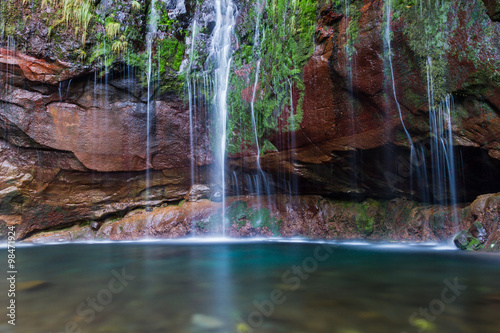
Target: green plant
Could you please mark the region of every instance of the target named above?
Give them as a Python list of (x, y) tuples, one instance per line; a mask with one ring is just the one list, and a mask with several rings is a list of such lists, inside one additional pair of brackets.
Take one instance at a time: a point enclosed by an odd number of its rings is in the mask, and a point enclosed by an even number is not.
[(128, 44), (128, 43), (125, 37), (123, 36), (121, 36), (118, 40), (114, 40), (112, 46), (112, 52), (116, 54), (120, 54), (125, 52), (127, 50)]
[(404, 32), (409, 41), (409, 46), (416, 56), (418, 65), (421, 69), (421, 75), (430, 82), (435, 103), (444, 99), (447, 93), (446, 83), (447, 64), (446, 53), (449, 47), (450, 24), (447, 22), (451, 7), (450, 0), (446, 0), (439, 2), (420, 2), (416, 3), (412, 0), (395, 0), (393, 4), (395, 13), (394, 18), (399, 18), (405, 21), (405, 27)]
[(280, 235), (280, 226), (282, 225), (282, 221), (271, 216), (271, 211), (267, 208), (261, 208), (259, 209), (248, 207), (246, 202), (242, 201), (236, 201), (227, 208), (226, 216), (231, 225), (236, 225), (239, 230), (248, 223), (255, 229), (268, 229), (272, 234), (277, 236)]
[(348, 58), (351, 59), (355, 52), (354, 46), (357, 41), (359, 36), (359, 20), (361, 16), (361, 13), (356, 3), (354, 3), (349, 5), (348, 9), (345, 10), (348, 12), (349, 22), (348, 26), (346, 30), (347, 39), (347, 43), (346, 50)]
[[(75, 36), (80, 36), (82, 44), (85, 43), (88, 33), (88, 29), (91, 22), (94, 17), (94, 0), (41, 0), (40, 7), (43, 9), (49, 7), (55, 8), (60, 18), (54, 22), (50, 27), (49, 36), (54, 28), (62, 23), (65, 23), (67, 27), (71, 27), (73, 29)], [(31, 0), (22, 0), (23, 5), (32, 3)]]
[(106, 20), (105, 29), (106, 33), (106, 37), (107, 37), (111, 40), (115, 39), (119, 32), (121, 27), (120, 23), (114, 21), (112, 17), (108, 17)]
[[(316, 24), (316, 12), (317, 2), (312, 0), (299, 0), (290, 2), (286, 0), (269, 0), (261, 13), (249, 3), (248, 18), (236, 31), (242, 44), (232, 57), (236, 70), (231, 72), (230, 79), (231, 88), (228, 95), (228, 107), (229, 117), (227, 126), (228, 140), (228, 152), (236, 153), (259, 144), (261, 153), (276, 149), (266, 137), (277, 132), (286, 132), (299, 130), (302, 119), (302, 106), (305, 88), (303, 81), (302, 69), (310, 58), (314, 50), (314, 42), (313, 38)], [(248, 75), (241, 75), (239, 68), (249, 71)], [(250, 92), (246, 99), (242, 97), (242, 90)], [(257, 23), (260, 34), (255, 35)]]
[(139, 11), (141, 8), (141, 6), (139, 2), (134, 0), (133, 0), (131, 4), (132, 10), (137, 11)]

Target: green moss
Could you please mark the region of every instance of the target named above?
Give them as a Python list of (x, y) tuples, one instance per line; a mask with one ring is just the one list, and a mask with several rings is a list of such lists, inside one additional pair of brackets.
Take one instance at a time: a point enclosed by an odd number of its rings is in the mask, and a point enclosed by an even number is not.
[(278, 236), (280, 235), (280, 226), (282, 225), (282, 221), (278, 220), (271, 216), (271, 211), (267, 208), (258, 209), (254, 208), (249, 208), (245, 202), (241, 201), (236, 201), (227, 208), (227, 218), (231, 225), (235, 225), (239, 230), (248, 223), (255, 229), (268, 229), (273, 235)]
[(378, 201), (372, 200), (367, 200), (362, 203), (358, 204), (354, 204), (355, 206), (356, 214), (355, 221), (357, 229), (367, 235), (369, 235), (373, 233), (375, 225), (375, 213), (378, 211), (380, 204)]
[(183, 43), (182, 43), (172, 36), (161, 41), (158, 46), (159, 50), (158, 52), (160, 69), (159, 67), (160, 74), (164, 74), (166, 72), (170, 69), (176, 72), (179, 71), (180, 66), (183, 59), (184, 53), (187, 46)]
[(347, 39), (347, 48), (346, 50), (348, 58), (350, 59), (354, 56), (355, 52), (354, 45), (358, 42), (359, 38), (359, 20), (361, 16), (361, 11), (360, 13), (359, 7), (363, 4), (356, 1), (354, 3), (350, 4), (348, 8), (345, 9), (348, 15), (349, 19), (349, 23), (346, 31)]
[[(452, 91), (454, 82), (448, 82), (448, 65), (447, 56), (449, 52), (454, 55), (461, 61), (470, 61), (478, 71), (474, 73), (466, 73), (471, 76), (465, 85), (464, 89), (473, 89), (472, 94), (477, 93), (477, 87), (487, 85), (495, 85), (500, 86), (500, 60), (495, 56), (497, 49), (495, 39), (495, 30), (485, 12), (484, 6), (481, 2), (462, 0), (455, 2), (448, 0), (437, 2), (416, 1), (412, 0), (395, 0), (393, 4), (394, 10), (393, 20), (404, 20), (404, 32), (409, 41), (410, 47), (415, 56), (423, 78), (432, 78), (434, 103), (442, 101), (447, 94)], [(470, 37), (465, 49), (451, 42), (462, 29)], [(462, 21), (466, 22), (466, 26), (462, 26)]]
[[(87, 60), (89, 64), (102, 66), (105, 70), (110, 71), (118, 64), (123, 63), (137, 68), (136, 73), (143, 86), (147, 86), (147, 72), (149, 68), (149, 53), (145, 36), (148, 31), (147, 25), (150, 9), (150, 2), (141, 3), (130, 6), (124, 3), (118, 2), (111, 12), (106, 11), (95, 19), (104, 29), (104, 33), (95, 33), (95, 44)], [(186, 47), (184, 40), (185, 33), (179, 21), (169, 18), (167, 4), (158, 0), (155, 7), (158, 14), (158, 33), (151, 42), (151, 59), (152, 77), (160, 81), (154, 83), (160, 87), (160, 92), (168, 92), (181, 93), (184, 79), (182, 75), (178, 73), (183, 59)], [(122, 13), (129, 9), (128, 15), (124, 18), (116, 13)], [(122, 19), (119, 23), (117, 17)]]
[[(314, 42), (313, 38), (316, 24), (316, 12), (317, 2), (312, 0), (299, 0), (292, 2), (281, 0), (269, 0), (260, 14), (251, 2), (247, 4), (247, 19), (236, 31), (241, 45), (233, 56), (233, 62), (236, 70), (232, 71), (230, 78), (231, 89), (228, 96), (228, 151), (234, 153), (247, 149), (256, 145), (255, 133), (262, 153), (276, 148), (265, 138), (279, 131), (295, 131), (299, 129), (302, 118), (302, 105), (304, 97), (304, 89), (302, 69), (310, 58), (314, 50)], [(254, 131), (251, 110), (252, 98), (253, 102), (256, 131)], [(257, 22), (260, 34), (256, 38), (255, 34)], [(242, 98), (242, 90), (247, 97)], [(293, 108), (291, 117), (290, 110), (293, 103)]]
[(193, 224), (201, 231), (204, 232), (212, 231), (217, 223), (217, 221), (213, 220), (215, 219), (211, 217), (209, 220), (210, 221), (198, 221)]
[(467, 246), (466, 250), (469, 251), (478, 250), (484, 248), (484, 245), (476, 238), (472, 237), (470, 241), (467, 245)]
[(446, 80), (447, 66), (446, 53), (450, 46), (449, 41), (450, 27), (449, 29), (448, 18), (451, 8), (451, 2), (446, 0), (438, 3), (432, 2), (422, 2), (417, 4), (413, 1), (403, 0), (396, 0), (394, 6), (395, 18), (401, 16), (400, 20), (404, 20), (405, 24), (404, 32), (409, 41), (410, 48), (416, 56), (418, 64), (421, 69), (422, 78), (428, 77), (432, 79), (434, 100), (436, 102), (443, 100), (447, 93), (447, 84)]
[(220, 213), (219, 214), (215, 214), (209, 217), (209, 220), (205, 222), (206, 221), (200, 221), (198, 225), (203, 229), (200, 230), (211, 232), (216, 231), (218, 227), (222, 224), (222, 217)]
[(479, 250), (484, 248), (484, 244), (478, 239), (474, 237), (467, 231), (461, 231), (455, 238), (455, 243), (460, 249), (470, 251)]

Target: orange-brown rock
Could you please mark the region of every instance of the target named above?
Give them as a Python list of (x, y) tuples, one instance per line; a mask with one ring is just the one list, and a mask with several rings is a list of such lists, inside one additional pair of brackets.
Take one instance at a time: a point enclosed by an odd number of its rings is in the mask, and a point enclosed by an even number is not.
[(61, 61), (53, 62), (48, 62), (42, 59), (35, 58), (19, 52), (9, 50), (4, 48), (0, 48), (0, 68), (15, 72), (19, 72), (26, 80), (50, 84), (54, 85), (66, 80), (71, 79), (88, 72), (88, 68), (76, 68), (73, 64)]
[[(146, 167), (147, 129), (147, 104), (130, 95), (110, 85), (95, 84), (91, 81), (79, 81), (72, 83), (67, 82), (63, 92), (54, 88), (50, 94), (27, 90), (15, 86), (7, 85), (0, 93), (0, 100), (5, 103), (0, 113), (0, 118), (12, 128), (8, 132), (17, 131), (26, 137), (23, 141), (30, 142), (23, 145), (46, 147), (58, 150), (72, 152), (81, 163), (89, 169), (103, 172), (118, 171), (137, 171), (153, 168), (158, 170), (187, 167), (191, 162), (190, 147), (189, 111), (180, 101), (156, 101), (150, 113), (150, 143), (151, 164)], [(212, 162), (208, 139), (208, 135), (202, 113), (195, 129), (197, 149), (194, 151), (197, 165), (206, 165)], [(16, 136), (8, 135), (7, 140), (13, 140)]]
[[(328, 239), (366, 239), (377, 240), (392, 239), (404, 241), (447, 241), (460, 229), (471, 223), (472, 219), (470, 208), (456, 207), (456, 212), (451, 207), (437, 206), (429, 206), (405, 200), (380, 201), (370, 200), (358, 203), (331, 200), (317, 196), (293, 196), (280, 195), (271, 197), (234, 197), (228, 198), (225, 218), (227, 235), (234, 237), (267, 236), (302, 237)], [(28, 238), (28, 242), (38, 242), (101, 239), (124, 240), (150, 238), (175, 238), (191, 236), (200, 236), (221, 235), (223, 226), (222, 214), (222, 204), (204, 200), (193, 202), (185, 202), (180, 205), (155, 208), (150, 212), (143, 210), (132, 211), (122, 219), (106, 221), (98, 231), (92, 230), (90, 225), (86, 224), (52, 232), (43, 232)], [(459, 218), (458, 222), (454, 219), (455, 213)]]

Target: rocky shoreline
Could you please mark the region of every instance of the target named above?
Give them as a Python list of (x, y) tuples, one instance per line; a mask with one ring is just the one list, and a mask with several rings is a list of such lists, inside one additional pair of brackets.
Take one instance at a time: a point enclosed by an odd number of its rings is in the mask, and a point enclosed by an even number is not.
[[(270, 197), (247, 196), (236, 198), (228, 198), (226, 213), (226, 236), (231, 237), (303, 237), (312, 239), (347, 240), (379, 240), (407, 242), (448, 242), (461, 230), (455, 241), (458, 247), (468, 250), (500, 251), (499, 227), (498, 222), (500, 203), (499, 194), (483, 195), (470, 205), (462, 205), (455, 207), (434, 206), (401, 199), (382, 201), (370, 199), (359, 202), (333, 200), (319, 196), (294, 196), (278, 195)], [(47, 242), (95, 240), (138, 240), (146, 238), (156, 239), (217, 236), (222, 234), (222, 203), (204, 199), (193, 201), (183, 201), (178, 204), (154, 208), (149, 212), (143, 209), (134, 210), (120, 219), (108, 219), (101, 222), (78, 224), (67, 228), (38, 232), (24, 239), (23, 242), (43, 243)]]

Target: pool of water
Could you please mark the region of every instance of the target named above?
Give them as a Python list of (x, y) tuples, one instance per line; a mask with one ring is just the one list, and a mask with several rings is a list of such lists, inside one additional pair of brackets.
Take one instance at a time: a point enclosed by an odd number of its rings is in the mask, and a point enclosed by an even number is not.
[[(17, 315), (15, 328), (6, 324), (5, 315), (0, 326), (0, 332), (108, 332), (236, 332), (240, 333), (253, 332), (293, 333), (306, 332), (352, 333), (425, 332), (445, 333), (470, 332), (500, 332), (500, 255), (468, 253), (436, 246), (403, 246), (357, 243), (340, 244), (281, 241), (251, 241), (200, 242), (178, 241), (174, 242), (138, 242), (23, 246), (17, 248)], [(6, 279), (1, 279), (0, 284), (2, 309), (8, 304)], [(6, 259), (7, 251), (3, 247), (0, 258)]]

